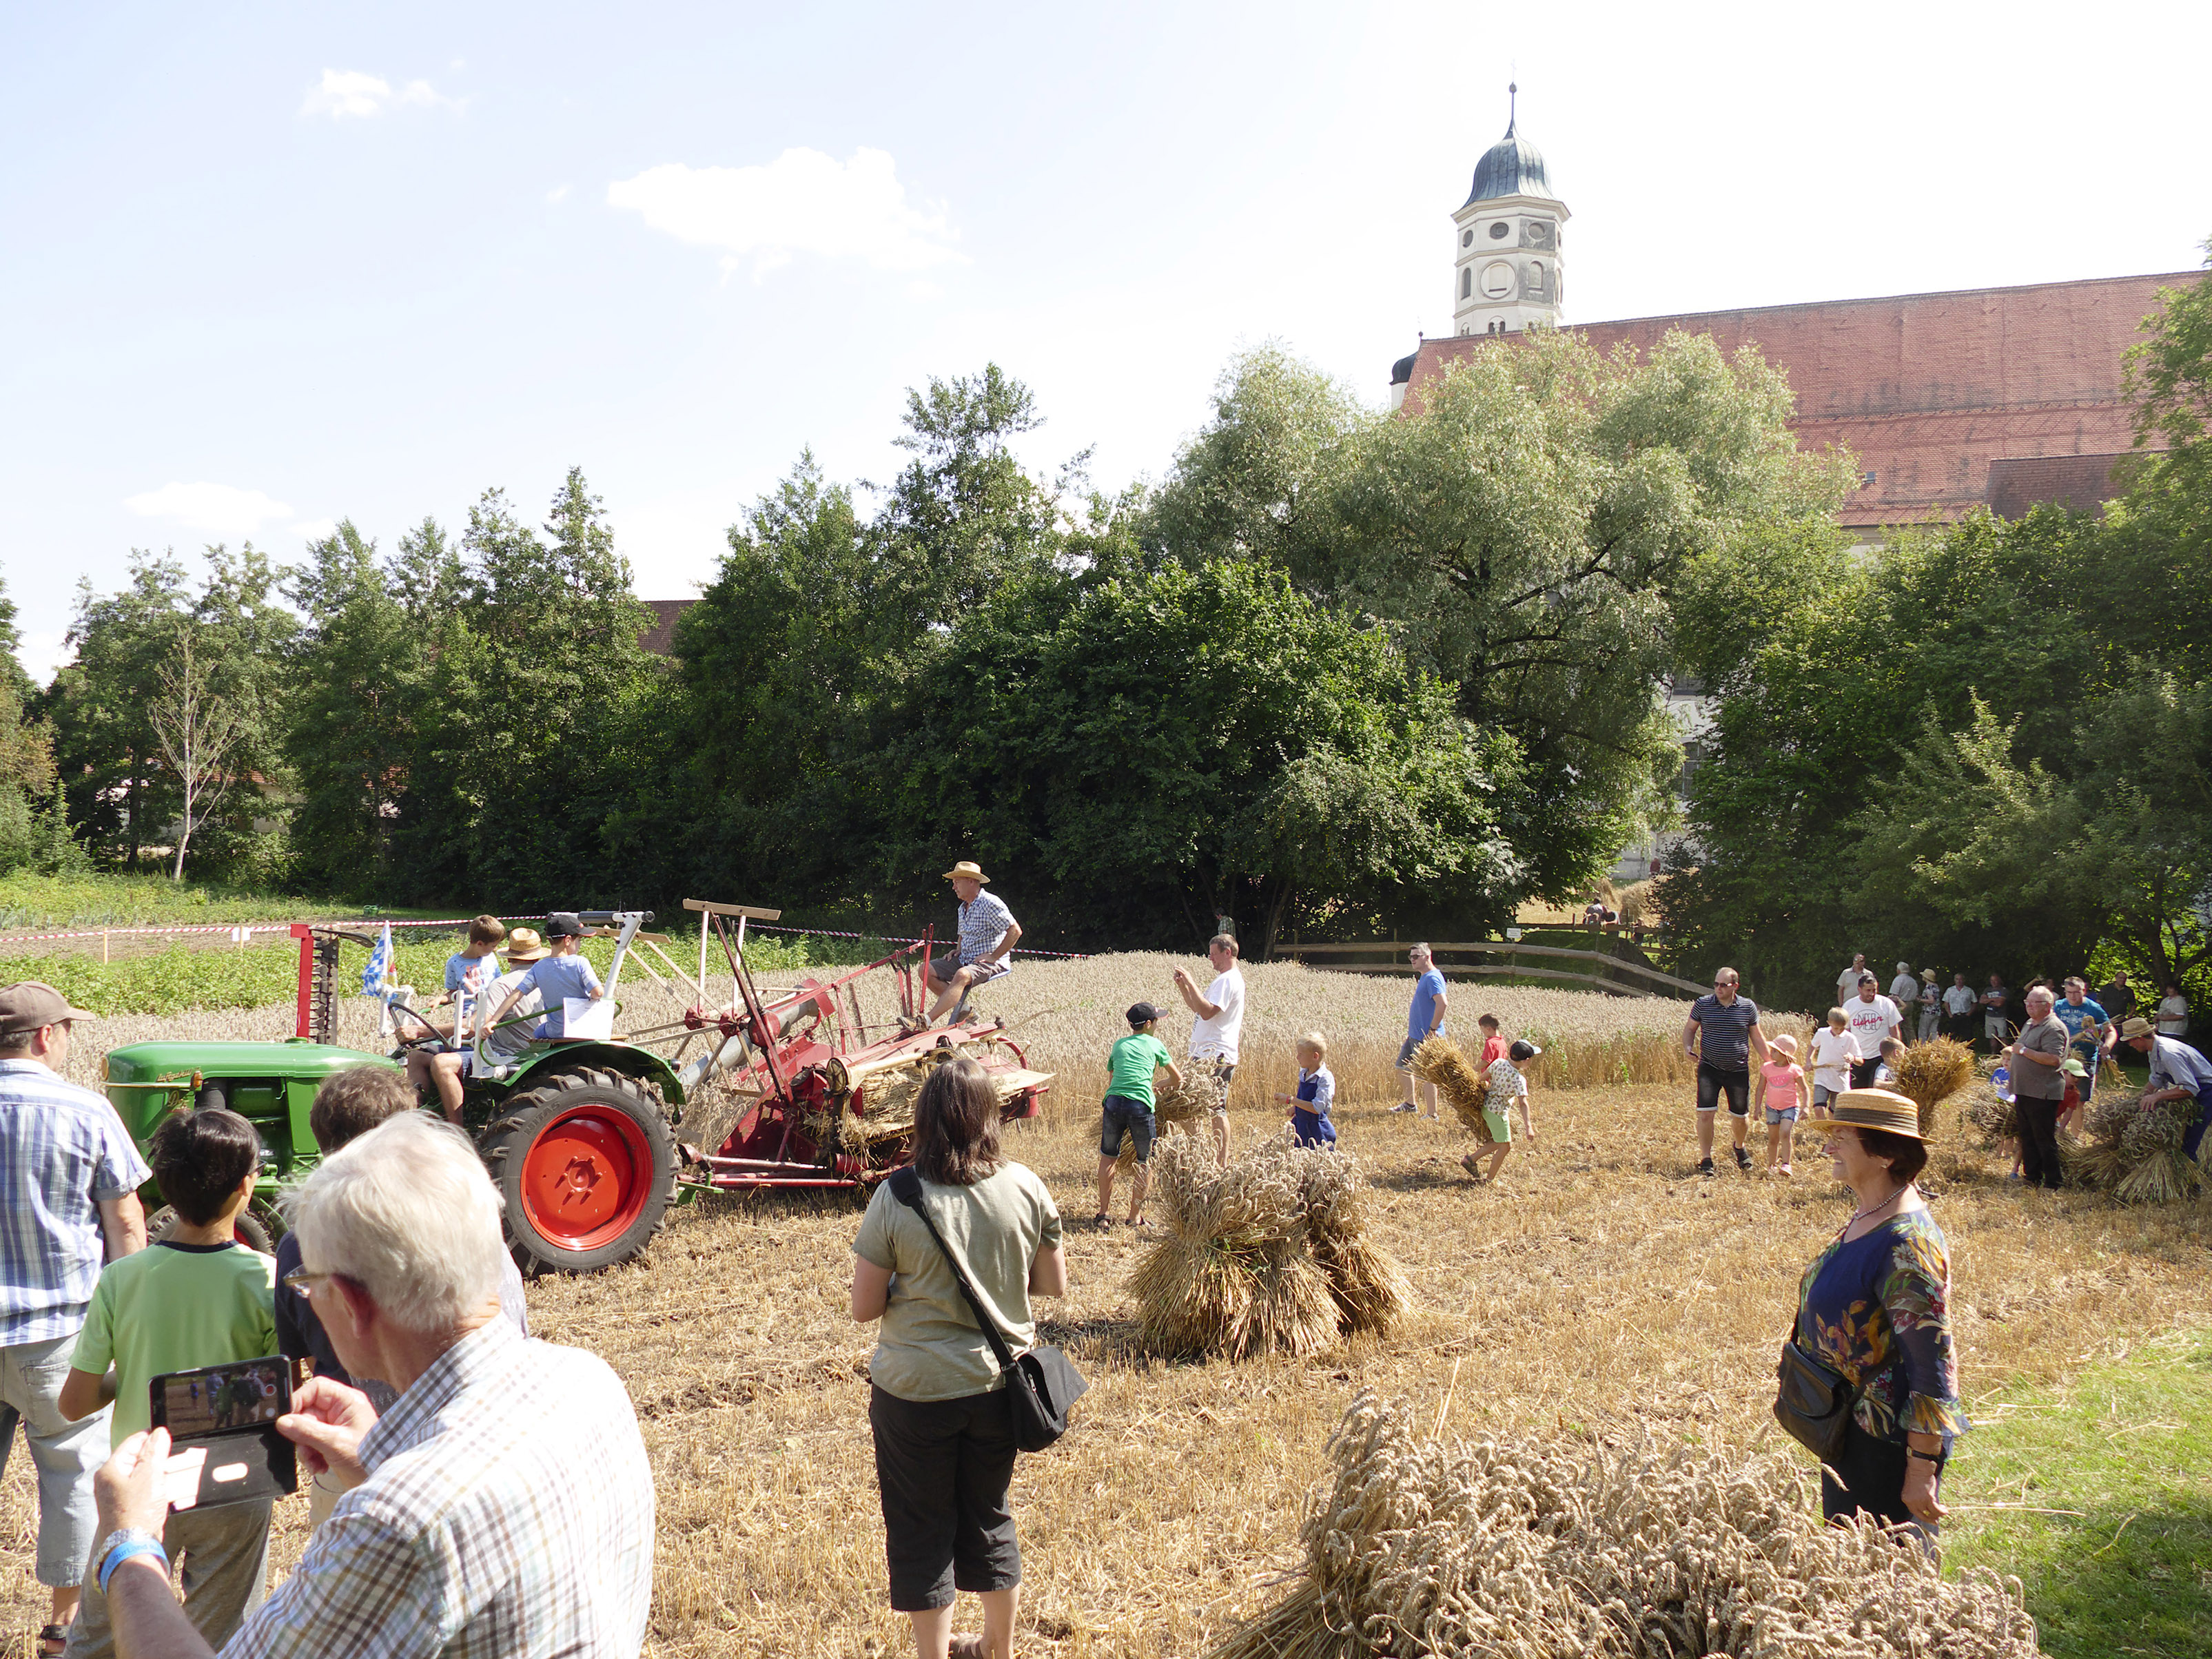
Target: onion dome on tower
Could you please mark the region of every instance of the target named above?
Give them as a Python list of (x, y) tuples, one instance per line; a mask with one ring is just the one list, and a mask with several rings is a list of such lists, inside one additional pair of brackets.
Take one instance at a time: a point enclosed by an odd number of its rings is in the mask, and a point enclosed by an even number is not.
[(1453, 216), (1456, 244), (1454, 273), (1454, 332), (1460, 335), (1505, 335), (1557, 324), (1561, 303), (1561, 231), (1569, 212), (1554, 194), (1541, 152), (1517, 132), (1517, 88), (1509, 85), (1509, 123), (1504, 137), (1483, 154), (1475, 167), (1470, 197)]

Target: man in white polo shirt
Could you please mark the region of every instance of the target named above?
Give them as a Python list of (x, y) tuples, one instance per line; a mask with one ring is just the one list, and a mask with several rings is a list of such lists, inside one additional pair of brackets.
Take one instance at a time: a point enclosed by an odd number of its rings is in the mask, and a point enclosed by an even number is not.
[(1210, 941), (1207, 954), (1216, 976), (1202, 994), (1188, 971), (1177, 967), (1173, 975), (1178, 991), (1195, 1017), (1190, 1041), (1189, 1054), (1194, 1060), (1212, 1060), (1218, 1069), (1224, 1088), (1223, 1101), (1212, 1117), (1218, 1165), (1225, 1168), (1230, 1147), (1225, 1091), (1238, 1062), (1247, 988), (1238, 964), (1239, 949), (1234, 937), (1223, 933)]

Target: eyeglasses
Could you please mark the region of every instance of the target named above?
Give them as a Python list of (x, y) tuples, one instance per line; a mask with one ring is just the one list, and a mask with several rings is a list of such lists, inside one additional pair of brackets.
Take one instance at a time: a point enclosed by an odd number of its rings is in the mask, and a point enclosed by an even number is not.
[(293, 1291), (303, 1300), (311, 1298), (315, 1283), (336, 1277), (332, 1273), (310, 1272), (302, 1266), (284, 1276), (282, 1282), (284, 1286)]

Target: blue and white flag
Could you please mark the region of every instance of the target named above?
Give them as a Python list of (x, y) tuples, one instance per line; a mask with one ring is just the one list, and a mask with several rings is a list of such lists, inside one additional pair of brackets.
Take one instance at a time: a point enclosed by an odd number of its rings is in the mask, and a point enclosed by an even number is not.
[(393, 989), (394, 958), (390, 924), (386, 922), (362, 974), (362, 992), (380, 1000), (380, 1034), (389, 1036), (393, 1029), (391, 1004)]

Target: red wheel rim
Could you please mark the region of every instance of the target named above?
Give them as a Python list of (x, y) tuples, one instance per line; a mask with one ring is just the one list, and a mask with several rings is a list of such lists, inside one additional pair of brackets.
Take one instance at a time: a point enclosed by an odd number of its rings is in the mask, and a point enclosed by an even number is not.
[(580, 1105), (560, 1115), (535, 1137), (523, 1157), (520, 1194), (525, 1218), (538, 1234), (557, 1247), (575, 1251), (590, 1250), (621, 1237), (644, 1209), (652, 1170), (652, 1152), (641, 1128), (623, 1113), (603, 1106)]

